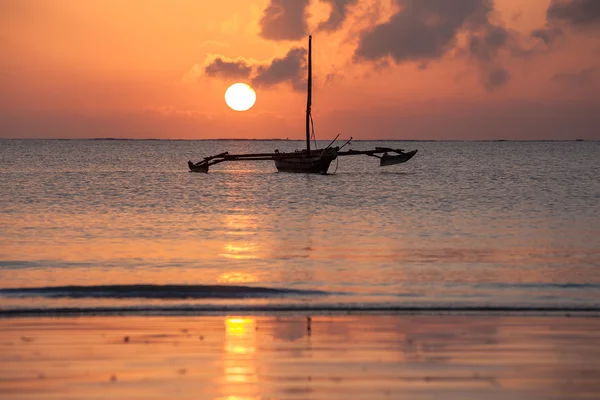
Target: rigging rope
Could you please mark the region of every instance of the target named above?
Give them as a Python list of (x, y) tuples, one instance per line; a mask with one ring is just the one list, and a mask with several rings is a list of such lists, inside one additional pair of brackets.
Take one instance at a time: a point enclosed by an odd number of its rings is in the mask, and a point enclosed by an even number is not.
[(309, 114), (311, 125), (312, 130), (311, 137), (312, 137), (314, 142), (315, 150), (317, 150), (317, 145), (315, 131), (314, 126), (314, 122), (312, 117), (312, 113)]

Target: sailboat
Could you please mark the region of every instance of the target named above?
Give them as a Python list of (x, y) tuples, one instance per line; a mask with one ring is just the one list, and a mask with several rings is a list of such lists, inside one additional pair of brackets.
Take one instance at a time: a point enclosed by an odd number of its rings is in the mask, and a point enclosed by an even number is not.
[(311, 151), (310, 137), (312, 96), (312, 36), (309, 36), (308, 43), (308, 72), (307, 95), (306, 120), (306, 150), (301, 152), (292, 157), (279, 158), (275, 160), (275, 166), (279, 172), (312, 173), (319, 173), (323, 174), (327, 173), (329, 167), (332, 161), (336, 159), (339, 147), (328, 147), (322, 150), (317, 150)]
[(308, 37), (308, 73), (306, 119), (306, 149), (287, 153), (283, 153), (276, 150), (274, 153), (232, 154), (225, 152), (205, 158), (197, 163), (188, 160), (188, 166), (191, 172), (208, 172), (210, 166), (227, 161), (247, 161), (274, 160), (276, 168), (279, 172), (327, 174), (330, 165), (338, 156), (365, 155), (380, 158), (380, 166), (394, 165), (408, 161), (416, 154), (417, 150), (406, 152), (402, 149), (395, 149), (384, 147), (377, 147), (373, 150), (358, 151), (354, 150), (341, 151), (353, 138), (341, 146), (332, 146), (337, 137), (324, 149), (311, 149), (311, 135), (312, 117), (311, 113), (312, 99), (312, 36)]

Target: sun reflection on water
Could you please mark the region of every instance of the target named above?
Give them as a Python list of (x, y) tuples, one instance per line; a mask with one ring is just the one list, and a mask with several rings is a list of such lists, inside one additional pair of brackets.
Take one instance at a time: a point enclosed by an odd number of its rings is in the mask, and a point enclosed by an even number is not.
[(234, 244), (228, 243), (224, 245), (224, 253), (219, 254), (223, 257), (237, 260), (246, 259), (254, 259), (258, 258), (257, 251), (258, 247), (255, 243), (243, 244)]
[(258, 224), (256, 216), (244, 214), (240, 215), (225, 215), (224, 222), (225, 234), (227, 238), (223, 246), (223, 251), (219, 255), (225, 258), (237, 260), (242, 260), (255, 259), (259, 258), (259, 253), (260, 247), (257, 242), (248, 240), (251, 235), (257, 230)]
[[(254, 354), (256, 350), (256, 322), (254, 318), (240, 317), (230, 317), (225, 320), (226, 336), (225, 334), (224, 377), (227, 393), (243, 391), (246, 396), (248, 389), (253, 391), (257, 388), (254, 385), (248, 386), (248, 384), (254, 384), (258, 381), (255, 358)], [(228, 398), (248, 398), (229, 396)]]
[(246, 283), (250, 283), (257, 282), (258, 280), (255, 275), (247, 272), (242, 272), (236, 271), (234, 272), (225, 272), (220, 274), (217, 279), (219, 283), (235, 284)]

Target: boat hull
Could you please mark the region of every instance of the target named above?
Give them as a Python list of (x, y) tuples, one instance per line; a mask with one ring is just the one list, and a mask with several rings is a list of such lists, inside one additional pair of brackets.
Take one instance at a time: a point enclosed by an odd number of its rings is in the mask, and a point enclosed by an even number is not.
[(303, 156), (298, 156), (300, 157), (284, 158), (275, 160), (275, 166), (279, 172), (298, 173), (311, 173), (326, 174), (332, 161), (336, 158), (334, 157), (323, 157), (313, 156), (309, 157)]
[(397, 155), (388, 155), (386, 152), (380, 159), (380, 166), (386, 166), (393, 165), (406, 162), (410, 160), (417, 152), (417, 149), (412, 151), (408, 152)]
[(191, 161), (188, 161), (188, 166), (191, 172), (195, 172), (208, 173), (208, 169), (209, 169), (208, 163), (201, 163), (195, 164)]

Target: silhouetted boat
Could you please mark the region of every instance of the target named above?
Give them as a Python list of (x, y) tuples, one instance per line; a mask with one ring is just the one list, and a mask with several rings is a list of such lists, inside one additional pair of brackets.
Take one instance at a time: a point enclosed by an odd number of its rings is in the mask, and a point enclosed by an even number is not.
[(306, 150), (289, 157), (281, 158), (275, 160), (275, 166), (279, 172), (306, 173), (319, 173), (326, 174), (332, 161), (336, 159), (339, 147), (328, 147), (322, 150), (311, 151), (310, 140), (312, 94), (312, 36), (309, 36), (308, 47), (308, 72), (307, 95), (306, 122)]
[(326, 174), (332, 161), (341, 156), (364, 155), (380, 158), (380, 166), (388, 166), (406, 162), (416, 154), (417, 150), (406, 152), (402, 149), (395, 149), (384, 147), (377, 147), (373, 150), (358, 151), (352, 150), (340, 151), (352, 138), (341, 146), (331, 147), (337, 137), (325, 148), (312, 150), (310, 142), (311, 136), (312, 118), (311, 114), (312, 96), (312, 36), (309, 36), (308, 47), (308, 74), (306, 120), (306, 149), (294, 152), (284, 153), (277, 151), (270, 153), (240, 154), (230, 154), (226, 152), (205, 158), (201, 161), (195, 163), (188, 161), (190, 171), (207, 173), (210, 166), (227, 161), (246, 161), (273, 160), (278, 171), (281, 172)]

